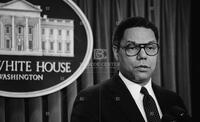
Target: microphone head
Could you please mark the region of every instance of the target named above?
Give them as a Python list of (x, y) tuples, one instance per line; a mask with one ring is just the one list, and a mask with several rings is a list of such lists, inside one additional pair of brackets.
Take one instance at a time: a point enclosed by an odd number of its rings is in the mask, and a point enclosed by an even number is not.
[(169, 111), (170, 114), (176, 117), (181, 117), (185, 116), (186, 112), (184, 109), (178, 106), (173, 106)]
[(174, 106), (170, 109), (168, 109), (170, 110), (165, 113), (167, 114), (164, 114), (162, 118), (162, 122), (190, 122), (190, 117), (184, 109), (178, 106)]

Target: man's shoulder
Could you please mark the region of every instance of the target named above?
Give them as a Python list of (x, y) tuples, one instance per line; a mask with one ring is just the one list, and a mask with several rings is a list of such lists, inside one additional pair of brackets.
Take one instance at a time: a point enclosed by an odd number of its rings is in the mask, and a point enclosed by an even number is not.
[[(109, 80), (102, 81), (102, 82), (92, 86), (86, 88), (80, 91), (76, 97), (73, 107), (72, 115), (72, 119), (80, 119), (80, 121), (85, 121), (81, 119), (84, 119), (91, 122), (93, 121), (97, 121), (99, 118), (99, 110), (103, 107), (101, 106), (108, 106), (112, 104), (108, 104), (107, 100), (109, 101), (107, 98), (112, 94), (106, 89), (111, 85), (109, 85), (112, 80), (113, 79), (107, 79)], [(106, 108), (108, 107), (104, 107)]]
[(175, 92), (171, 90), (155, 85), (153, 85), (153, 88), (157, 98), (160, 100), (162, 100), (165, 104), (166, 107), (168, 103), (169, 106), (179, 105), (178, 106), (185, 108), (185, 106), (181, 97)]
[(158, 92), (162, 95), (172, 97), (178, 97), (179, 95), (175, 92), (166, 88), (159, 86), (155, 84), (153, 84), (153, 89), (156, 91), (154, 92)]

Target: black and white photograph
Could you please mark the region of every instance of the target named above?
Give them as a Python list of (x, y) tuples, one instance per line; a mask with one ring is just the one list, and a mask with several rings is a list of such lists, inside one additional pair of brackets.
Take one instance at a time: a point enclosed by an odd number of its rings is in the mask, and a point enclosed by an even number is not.
[(194, 55), (192, 49), (194, 42), (191, 33), (191, 12), (191, 0), (0, 0), (0, 122), (193, 122), (194, 106), (193, 83), (196, 75), (194, 71)]

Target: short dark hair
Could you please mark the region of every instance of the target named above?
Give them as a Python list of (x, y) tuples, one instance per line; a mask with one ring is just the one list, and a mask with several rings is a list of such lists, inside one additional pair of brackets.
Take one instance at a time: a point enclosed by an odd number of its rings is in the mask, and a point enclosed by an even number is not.
[(124, 20), (121, 22), (120, 23), (116, 28), (113, 34), (112, 41), (112, 45), (117, 47), (119, 50), (121, 39), (123, 38), (124, 32), (127, 29), (133, 27), (142, 27), (151, 29), (154, 32), (156, 40), (158, 41), (159, 38), (158, 31), (157, 27), (152, 23), (146, 19), (142, 17), (132, 17), (130, 18), (126, 18), (128, 19)]

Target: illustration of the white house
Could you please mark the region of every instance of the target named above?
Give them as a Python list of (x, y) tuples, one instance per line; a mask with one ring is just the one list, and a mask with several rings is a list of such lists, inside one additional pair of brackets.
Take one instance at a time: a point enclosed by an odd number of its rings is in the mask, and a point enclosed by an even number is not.
[(22, 0), (13, 0), (6, 3), (0, 3), (0, 54), (9, 55), (26, 55), (49, 56), (55, 56), (74, 57), (74, 20), (70, 19), (48, 18), (47, 15), (41, 16), (42, 9), (38, 5), (34, 5), (28, 1)]

